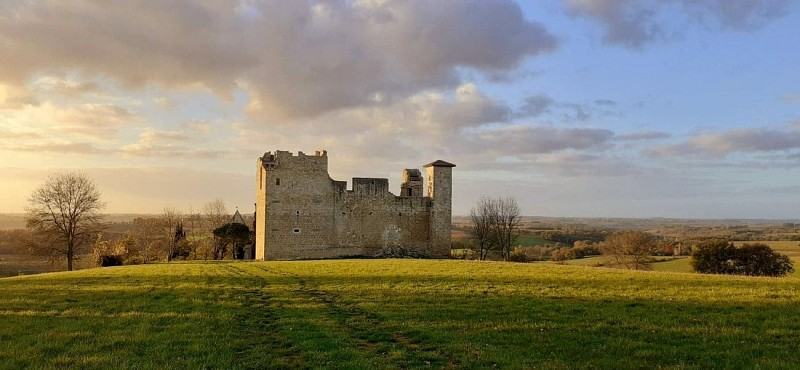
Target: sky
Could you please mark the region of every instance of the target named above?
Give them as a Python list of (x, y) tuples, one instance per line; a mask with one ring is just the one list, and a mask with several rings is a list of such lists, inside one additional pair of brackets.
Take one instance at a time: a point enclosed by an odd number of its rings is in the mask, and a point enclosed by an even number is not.
[(257, 158), (267, 151), (328, 151), (331, 178), (348, 181), (354, 177), (386, 177), (397, 195), (401, 171), (440, 159), (454, 163), (453, 213), (465, 215), (480, 196), (514, 196), (525, 215), (563, 217), (639, 217), (800, 219), (800, 2), (789, 0), (440, 0), (198, 1), (14, 0), (0, 2), (0, 212), (24, 212), (29, 194), (52, 173), (78, 170), (95, 180), (110, 213), (157, 213), (167, 206), (197, 213), (210, 200), (222, 199), (230, 209), (253, 210)]

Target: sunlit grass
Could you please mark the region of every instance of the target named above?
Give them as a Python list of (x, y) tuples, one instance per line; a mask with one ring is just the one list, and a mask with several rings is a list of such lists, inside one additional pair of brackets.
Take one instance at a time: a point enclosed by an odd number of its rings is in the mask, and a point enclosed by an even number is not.
[(274, 368), (297, 367), (388, 368), (404, 367), (627, 368), (683, 367), (792, 368), (800, 366), (796, 353), (800, 337), (800, 283), (798, 278), (754, 278), (630, 271), (574, 266), (465, 261), (390, 260), (333, 260), (329, 261), (165, 264), (88, 270), (0, 279), (0, 368)]

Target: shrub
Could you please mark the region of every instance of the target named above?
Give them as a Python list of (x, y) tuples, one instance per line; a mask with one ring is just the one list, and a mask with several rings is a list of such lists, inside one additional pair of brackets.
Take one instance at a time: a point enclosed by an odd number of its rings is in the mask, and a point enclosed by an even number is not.
[(572, 259), (570, 256), (570, 248), (562, 247), (560, 248), (554, 249), (550, 254), (550, 260), (553, 261), (563, 261), (567, 260)]
[(595, 243), (590, 241), (576, 241), (574, 246), (570, 252), (572, 259), (577, 259), (584, 258), (590, 256), (600, 255), (601, 253), (599, 246)]
[(478, 254), (473, 250), (471, 249), (451, 249), (451, 258), (458, 259), (467, 260), (471, 260), (476, 259)]
[(526, 248), (520, 246), (516, 246), (509, 254), (508, 261), (513, 262), (528, 262), (529, 260), (526, 252)]
[(711, 240), (700, 243), (694, 250), (691, 263), (694, 270), (700, 273), (741, 275), (754, 276), (784, 276), (794, 270), (792, 261), (786, 256), (776, 252), (766, 245), (761, 243), (747, 244), (738, 247), (724, 240)]
[(647, 233), (639, 231), (621, 231), (608, 236), (604, 242), (599, 246), (604, 255), (610, 256), (615, 266), (631, 269), (650, 269), (651, 256), (657, 248), (655, 237)]
[(119, 255), (103, 255), (99, 257), (98, 265), (101, 267), (116, 266), (123, 266), (123, 256)]

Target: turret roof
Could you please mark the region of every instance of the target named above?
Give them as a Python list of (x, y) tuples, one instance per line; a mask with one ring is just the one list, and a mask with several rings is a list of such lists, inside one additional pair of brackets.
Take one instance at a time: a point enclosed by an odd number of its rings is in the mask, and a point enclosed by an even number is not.
[(424, 167), (432, 167), (430, 166), (439, 167), (454, 167), (457, 165), (441, 160), (437, 160), (435, 161), (430, 163), (423, 166)]
[(241, 224), (246, 225), (245, 221), (243, 217), (237, 209), (235, 213), (232, 217), (230, 221), (230, 223), (237, 223)]

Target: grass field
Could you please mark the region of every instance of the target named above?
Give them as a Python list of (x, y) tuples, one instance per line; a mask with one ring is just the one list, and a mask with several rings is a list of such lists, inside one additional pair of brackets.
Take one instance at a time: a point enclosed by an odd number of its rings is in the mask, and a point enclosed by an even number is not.
[(464, 261), (394, 260), (332, 260), (292, 262), (184, 263), (96, 269), (0, 279), (0, 368), (274, 368), (299, 367), (380, 368), (415, 367), (596, 368), (800, 368), (797, 352), (800, 335), (800, 278), (750, 278), (617, 270), (570, 266)]

